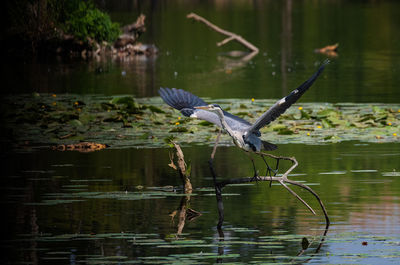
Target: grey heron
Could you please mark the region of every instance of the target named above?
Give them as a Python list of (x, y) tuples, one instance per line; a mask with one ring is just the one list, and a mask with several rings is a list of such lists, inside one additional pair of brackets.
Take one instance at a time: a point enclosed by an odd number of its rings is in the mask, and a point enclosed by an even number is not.
[[(273, 144), (260, 139), (261, 136), (260, 129), (269, 124), (282, 114), (303, 95), (314, 82), (322, 72), (329, 61), (327, 59), (312, 76), (287, 96), (279, 100), (257, 119), (253, 124), (241, 118), (224, 111), (218, 104), (208, 104), (200, 98), (185, 90), (172, 88), (160, 88), (159, 93), (162, 99), (170, 106), (180, 111), (185, 116), (205, 120), (214, 124), (223, 129), (230, 135), (233, 140), (234, 144), (248, 153), (259, 153), (261, 151), (271, 151), (277, 149), (277, 146)], [(253, 160), (250, 155), (253, 166), (255, 178), (258, 175)], [(263, 156), (261, 155), (267, 167), (267, 172), (271, 173), (271, 169), (268, 165)], [(278, 159), (276, 169), (277, 169), (279, 161)]]

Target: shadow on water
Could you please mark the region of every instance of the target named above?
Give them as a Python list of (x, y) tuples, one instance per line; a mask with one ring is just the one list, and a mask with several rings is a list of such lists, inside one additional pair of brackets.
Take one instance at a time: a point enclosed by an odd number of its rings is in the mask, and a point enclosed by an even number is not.
[[(212, 149), (208, 147), (183, 147), (187, 163), (190, 159), (193, 190), (189, 201), (183, 192), (178, 173), (167, 166), (170, 162), (167, 149), (142, 149), (108, 150), (84, 154), (73, 152), (42, 151), (12, 154), (3, 159), (8, 164), (2, 182), (2, 202), (7, 217), (2, 246), (11, 257), (12, 263), (59, 264), (84, 262), (89, 264), (174, 262), (181, 261), (193, 263), (223, 261), (303, 262), (311, 258), (313, 263), (342, 263), (349, 260), (355, 263), (373, 263), (382, 258), (387, 263), (394, 263), (399, 256), (394, 249), (400, 242), (398, 224), (400, 220), (398, 170), (399, 161), (398, 144), (362, 144), (354, 142), (320, 146), (298, 145), (280, 145), (279, 155), (291, 154), (297, 158), (299, 165), (290, 177), (312, 187), (325, 203), (332, 222), (328, 235), (324, 237), (324, 220), (312, 195), (296, 190), (317, 212), (316, 216), (311, 215), (307, 209), (280, 186), (259, 182), (226, 187), (222, 193), (225, 217), (222, 234), (216, 227), (219, 217), (215, 201), (215, 193), (207, 162)], [(221, 147), (215, 155), (215, 167), (218, 178), (224, 180), (252, 175), (252, 167), (244, 153), (232, 147)], [(202, 214), (196, 218), (186, 217), (184, 226), (178, 221), (172, 221), (172, 213), (177, 210), (176, 217), (185, 209), (191, 208)], [(297, 256), (306, 245), (310, 245), (301, 256)], [(257, 161), (257, 166), (263, 166), (263, 161)], [(319, 248), (320, 241), (325, 238), (324, 244)]]

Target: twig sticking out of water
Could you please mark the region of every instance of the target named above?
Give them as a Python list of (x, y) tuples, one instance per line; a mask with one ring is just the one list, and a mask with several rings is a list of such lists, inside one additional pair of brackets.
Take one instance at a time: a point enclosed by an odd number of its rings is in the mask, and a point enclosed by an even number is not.
[(237, 41), (252, 51), (252, 54), (257, 54), (259, 51), (259, 49), (239, 35), (236, 34), (223, 29), (213, 24), (204, 18), (194, 13), (187, 14), (187, 18), (202, 22), (203, 23), (215, 31), (224, 35), (228, 37), (217, 44), (217, 46), (221, 46), (233, 40)]
[(169, 166), (175, 169), (176, 170), (178, 170), (182, 180), (185, 192), (185, 194), (192, 193), (192, 186), (189, 177), (190, 173), (188, 173), (182, 150), (179, 145), (176, 142), (172, 141), (171, 142), (174, 146), (176, 150), (177, 160), (178, 166), (179, 168), (176, 167), (173, 161), (174, 156), (173, 153), (170, 153), (170, 158), (171, 164), (170, 162)]
[(174, 163), (174, 155), (171, 151), (170, 156), (170, 162), (169, 166), (178, 171), (182, 180), (184, 188), (184, 192), (187, 196), (182, 197), (179, 207), (174, 211), (170, 215), (173, 221), (175, 217), (178, 214), (179, 221), (177, 227), (177, 235), (181, 235), (187, 219), (190, 221), (201, 215), (201, 213), (192, 209), (188, 207), (189, 205), (192, 192), (192, 186), (189, 177), (190, 174), (185, 162), (183, 153), (179, 145), (176, 142), (172, 141), (170, 142), (174, 145), (176, 152), (178, 168)]

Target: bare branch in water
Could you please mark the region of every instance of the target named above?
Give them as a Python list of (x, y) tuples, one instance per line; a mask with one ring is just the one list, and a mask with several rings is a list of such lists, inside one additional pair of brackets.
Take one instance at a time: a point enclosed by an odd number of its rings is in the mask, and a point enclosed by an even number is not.
[[(289, 157), (277, 156), (270, 154), (261, 152), (257, 152), (257, 154), (270, 157), (279, 160), (288, 160), (292, 162), (292, 166), (281, 176), (263, 176), (229, 179), (217, 182), (213, 166), (213, 159), (215, 154), (216, 148), (219, 138), (217, 138), (211, 158), (209, 162), (210, 170), (213, 176), (217, 199), (218, 203), (220, 197), (222, 201), (221, 191), (223, 187), (229, 184), (235, 184), (251, 182), (256, 181), (274, 181), (279, 183), (308, 208), (314, 215), (316, 214), (312, 207), (306, 202), (302, 198), (285, 184), (291, 184), (302, 188), (306, 190), (312, 194), (316, 198), (320, 205), (325, 217), (326, 223), (326, 228), (328, 228), (330, 223), (326, 208), (317, 193), (308, 186), (299, 182), (288, 179), (288, 175), (292, 170), (298, 166), (297, 160), (293, 157)], [(223, 219), (220, 219), (218, 224), (219, 228), (222, 226)], [(223, 211), (223, 206), (218, 206), (219, 211)], [(223, 213), (219, 215), (223, 217)]]
[(170, 162), (169, 166), (174, 169), (178, 171), (184, 186), (184, 192), (187, 196), (182, 197), (179, 207), (174, 211), (170, 214), (172, 222), (176, 216), (178, 216), (177, 235), (181, 235), (187, 219), (190, 221), (201, 215), (201, 213), (190, 208), (189, 208), (192, 191), (192, 187), (189, 176), (190, 174), (187, 169), (187, 167), (184, 158), (183, 152), (179, 145), (176, 142), (172, 141), (170, 142), (174, 145), (176, 152), (178, 168), (174, 163), (174, 153), (170, 151)]
[[(189, 178), (183, 153), (180, 147), (176, 142), (172, 141), (171, 143), (173, 144), (176, 150), (177, 160), (179, 171), (184, 187), (185, 193), (191, 193), (192, 191), (192, 186)], [(170, 153), (170, 159), (171, 163), (168, 165), (176, 170), (177, 169), (173, 161), (173, 154), (171, 155)]]
[(227, 36), (227, 38), (217, 44), (217, 46), (221, 46), (233, 40), (235, 40), (243, 45), (252, 51), (252, 53), (258, 53), (259, 49), (239, 35), (236, 34), (223, 29), (215, 25), (204, 18), (194, 13), (187, 14), (187, 18), (202, 22), (203, 23), (215, 31), (226, 36)]

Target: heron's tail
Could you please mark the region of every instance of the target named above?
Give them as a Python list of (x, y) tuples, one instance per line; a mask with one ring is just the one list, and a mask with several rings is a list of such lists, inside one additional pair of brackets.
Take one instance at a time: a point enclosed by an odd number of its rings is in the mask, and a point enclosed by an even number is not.
[(263, 150), (268, 151), (272, 151), (277, 149), (278, 148), (277, 145), (270, 143), (266, 141), (262, 141), (263, 146)]
[[(167, 88), (160, 88), (159, 93), (162, 99), (170, 106), (176, 109), (181, 111), (183, 109), (192, 109), (197, 106), (203, 106), (207, 105), (203, 100), (196, 96), (191, 93), (181, 89), (171, 88), (173, 89)], [(186, 116), (190, 116), (190, 114), (186, 115), (185, 112), (181, 112)]]

